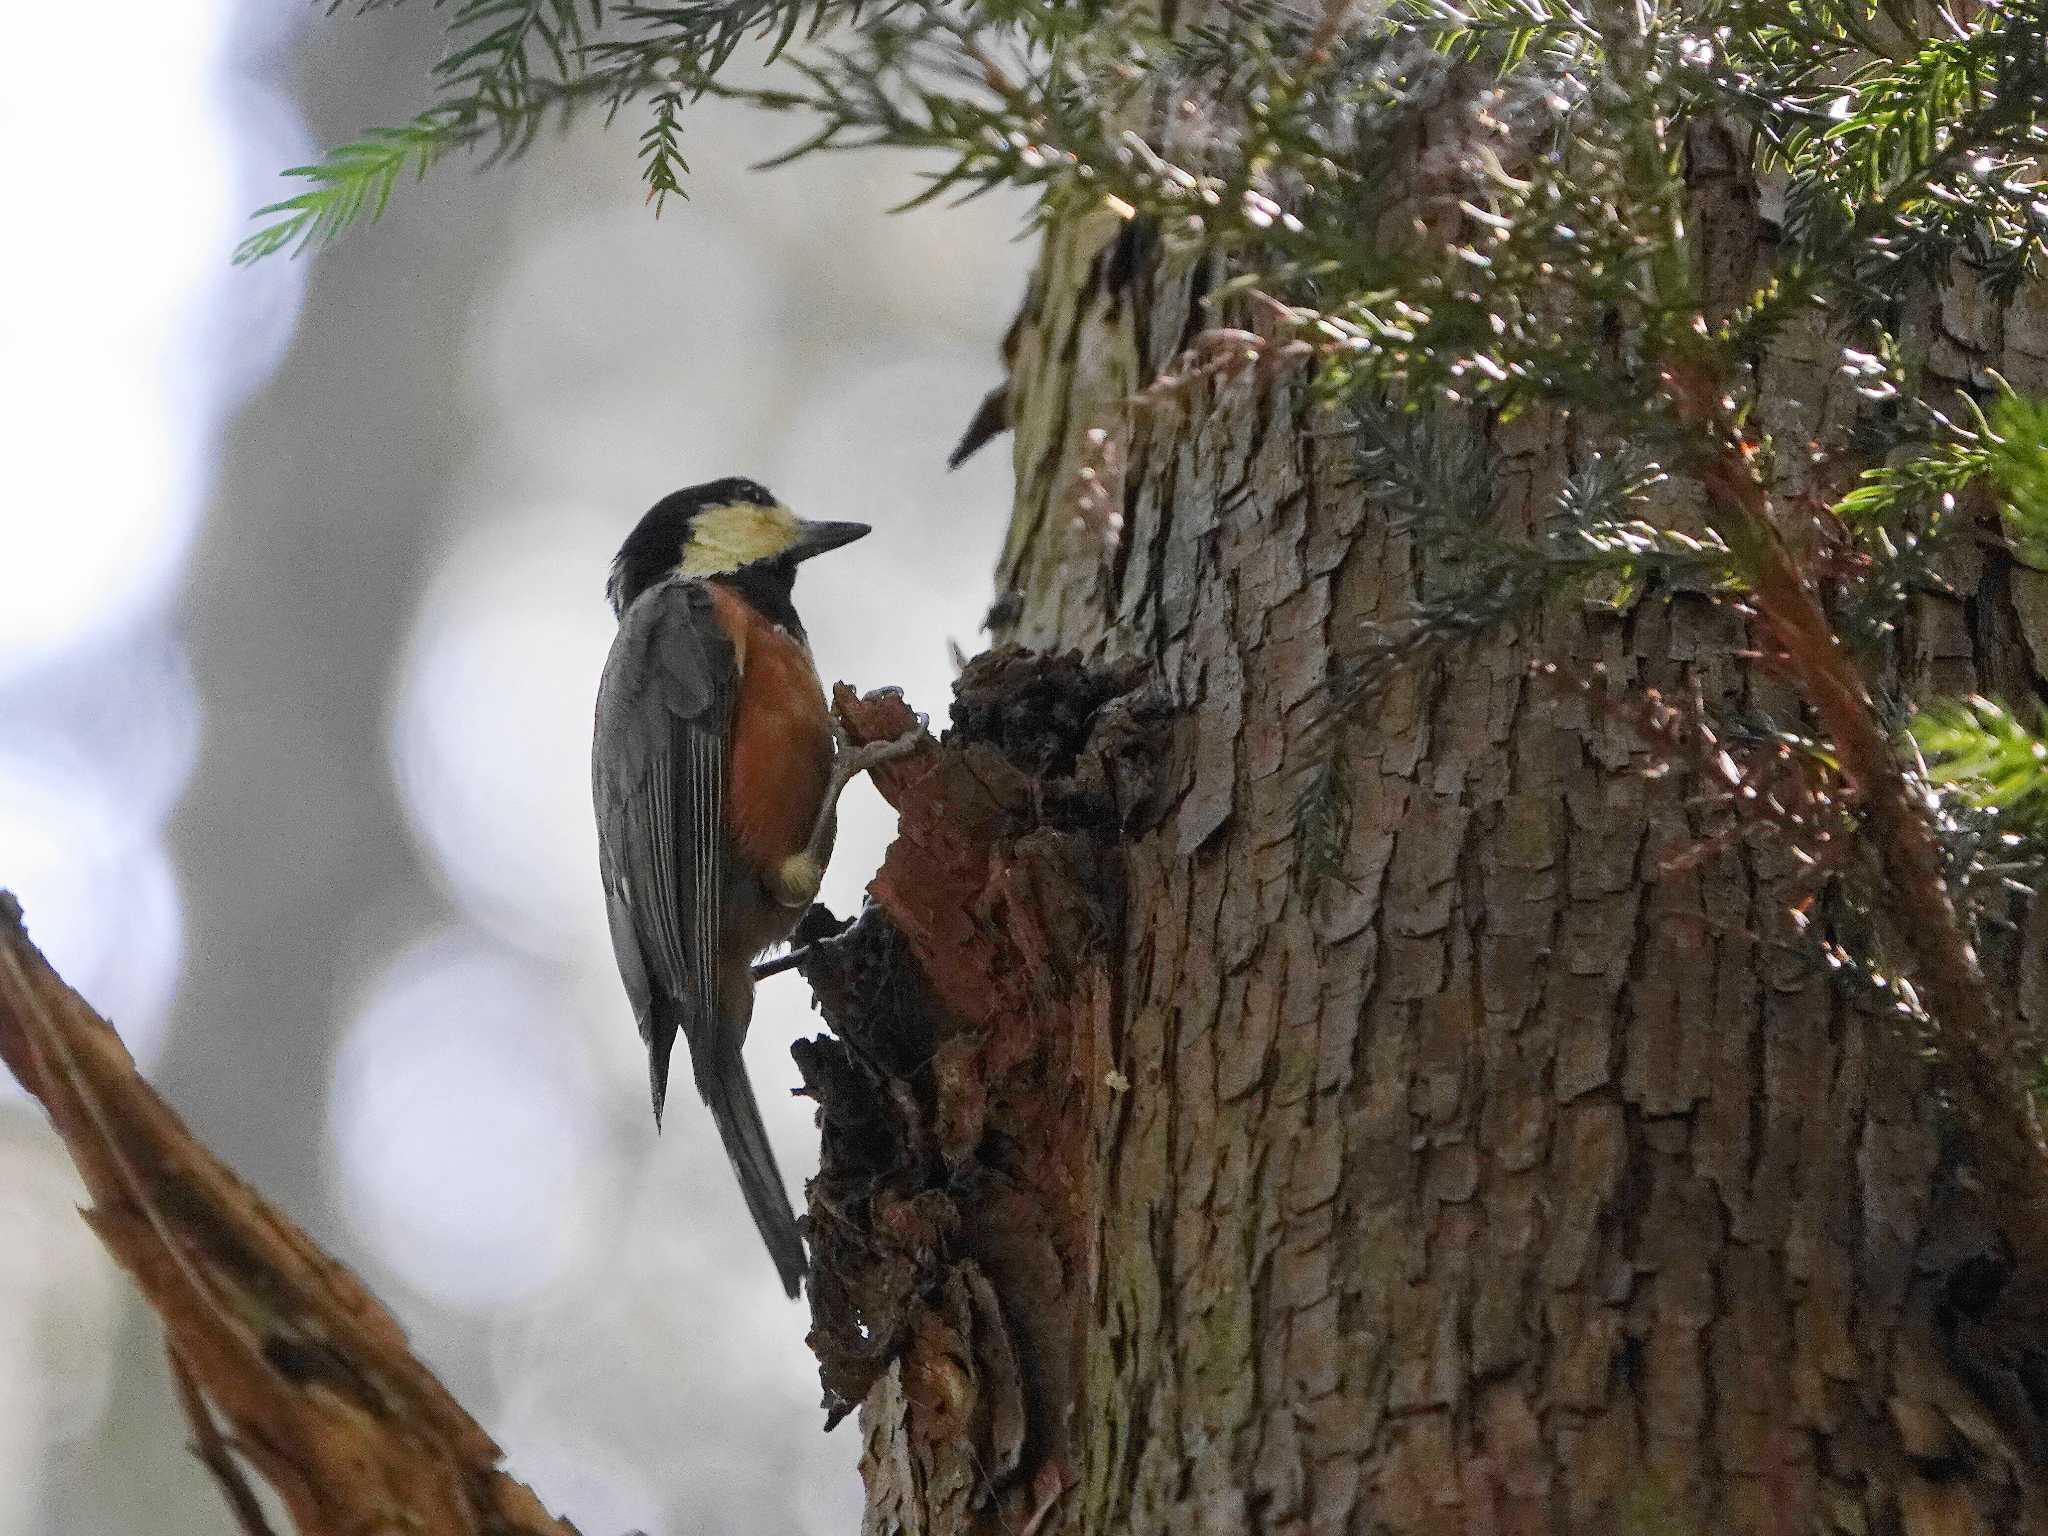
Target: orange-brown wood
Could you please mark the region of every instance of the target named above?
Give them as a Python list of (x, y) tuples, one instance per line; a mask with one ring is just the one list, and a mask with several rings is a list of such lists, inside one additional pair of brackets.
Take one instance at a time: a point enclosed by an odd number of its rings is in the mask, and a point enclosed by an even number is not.
[(833, 741), (823, 691), (808, 649), (786, 630), (763, 617), (742, 598), (713, 582), (714, 614), (732, 642), (740, 682), (728, 754), (727, 814), (732, 834), (741, 852), (760, 869), (772, 870), (807, 845), (829, 783)]

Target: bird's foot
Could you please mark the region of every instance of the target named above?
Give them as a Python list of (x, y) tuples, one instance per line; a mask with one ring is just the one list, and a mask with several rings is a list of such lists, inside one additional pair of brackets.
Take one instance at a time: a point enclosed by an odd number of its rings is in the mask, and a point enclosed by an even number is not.
[(808, 954), (809, 945), (791, 949), (781, 955), (766, 961), (756, 962), (751, 966), (752, 979), (757, 983), (800, 967)]
[(816, 945), (840, 937), (854, 926), (854, 919), (839, 919), (829, 908), (814, 901), (798, 923), (790, 939), (791, 947), (783, 954), (773, 959), (755, 963), (752, 968), (753, 979), (758, 982), (801, 966)]
[(807, 906), (816, 895), (829, 852), (836, 823), (836, 807), (842, 793), (853, 777), (911, 752), (929, 739), (927, 718), (919, 714), (916, 725), (895, 739), (854, 746), (843, 724), (835, 716), (832, 721), (834, 755), (828, 785), (810, 841), (802, 852), (785, 861), (777, 876), (776, 899), (788, 906)]
[(843, 725), (835, 717), (833, 724), (835, 751), (834, 777), (840, 788), (858, 775), (908, 754), (928, 739), (928, 719), (919, 713), (916, 725), (895, 739), (854, 746)]

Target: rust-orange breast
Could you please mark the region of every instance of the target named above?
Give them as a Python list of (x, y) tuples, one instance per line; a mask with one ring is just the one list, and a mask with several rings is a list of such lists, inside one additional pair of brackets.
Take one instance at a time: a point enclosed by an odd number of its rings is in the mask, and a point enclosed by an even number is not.
[(728, 590), (712, 583), (715, 616), (732, 641), (739, 687), (728, 750), (727, 818), (739, 850), (759, 868), (772, 869), (807, 845), (829, 782), (832, 742), (822, 687), (806, 647)]

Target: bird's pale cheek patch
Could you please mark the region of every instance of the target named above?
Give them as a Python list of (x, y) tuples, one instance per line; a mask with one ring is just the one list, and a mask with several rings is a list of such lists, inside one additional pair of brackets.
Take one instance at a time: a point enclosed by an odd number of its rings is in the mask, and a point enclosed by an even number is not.
[(676, 570), (683, 577), (701, 577), (731, 573), (750, 563), (784, 554), (798, 542), (802, 527), (795, 515), (785, 507), (741, 503), (706, 509), (694, 518)]

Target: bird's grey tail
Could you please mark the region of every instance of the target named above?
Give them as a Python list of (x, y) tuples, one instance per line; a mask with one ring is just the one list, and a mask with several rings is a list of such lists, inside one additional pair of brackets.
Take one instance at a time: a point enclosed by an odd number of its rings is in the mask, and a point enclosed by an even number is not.
[(648, 1050), (653, 1115), (658, 1133), (662, 1125), (670, 1063), (677, 1027), (673, 1019), (656, 1010), (643, 1017), (641, 1022), (642, 1034)]
[(738, 1052), (722, 1053), (709, 1072), (698, 1074), (698, 1084), (716, 1122), (749, 1211), (777, 1269), (787, 1294), (794, 1299), (808, 1270), (804, 1247), (767, 1137), (753, 1090)]

